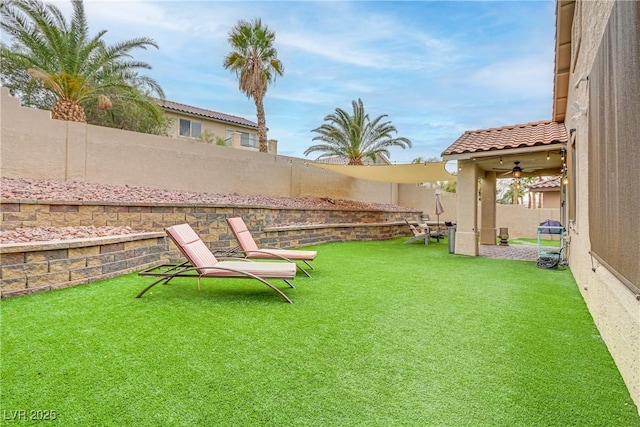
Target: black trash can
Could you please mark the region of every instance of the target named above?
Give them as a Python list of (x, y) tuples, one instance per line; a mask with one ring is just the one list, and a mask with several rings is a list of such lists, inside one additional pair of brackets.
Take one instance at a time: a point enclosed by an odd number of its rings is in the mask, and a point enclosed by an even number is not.
[(448, 250), (450, 254), (454, 254), (455, 252), (455, 241), (456, 229), (456, 225), (450, 225), (452, 226), (448, 226)]

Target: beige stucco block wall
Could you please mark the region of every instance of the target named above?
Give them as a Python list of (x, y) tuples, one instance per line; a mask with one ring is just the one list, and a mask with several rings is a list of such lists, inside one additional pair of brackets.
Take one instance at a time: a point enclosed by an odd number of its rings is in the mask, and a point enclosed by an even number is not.
[(32, 178), (41, 179), (54, 179), (63, 181), (67, 178), (66, 168), (68, 148), (66, 139), (68, 123), (63, 121), (52, 120), (48, 111), (19, 107), (19, 100), (9, 96), (8, 88), (0, 88), (2, 95), (0, 101), (0, 148), (1, 162), (0, 171), (3, 176), (20, 176), (24, 171), (28, 171)]
[[(436, 220), (435, 207), (435, 186), (427, 185), (422, 186), (414, 184), (402, 184), (398, 186), (398, 203), (403, 206), (411, 207), (422, 211), (424, 215), (428, 215), (431, 220)], [(457, 212), (457, 197), (456, 193), (451, 193), (441, 190), (441, 194), (440, 198), (445, 212), (440, 217), (440, 221), (445, 221), (456, 222)]]
[(545, 192), (542, 192), (543, 202), (543, 208), (555, 208), (559, 209), (561, 206), (561, 195), (559, 191), (549, 191)]
[(560, 209), (532, 209), (519, 205), (499, 205), (496, 214), (496, 227), (499, 229), (507, 226), (510, 238), (537, 238), (537, 228), (541, 222), (549, 219), (553, 220), (560, 221)]
[(95, 126), (88, 126), (87, 139), (87, 181), (117, 184), (131, 184), (178, 190), (217, 193), (232, 193), (273, 196), (288, 194), (290, 187), (290, 172), (274, 157), (267, 159), (264, 153), (251, 152), (203, 143), (196, 140), (168, 138)]
[(1, 128), (1, 144), (0, 171), (3, 177), (79, 181), (110, 184), (140, 186), (183, 191), (282, 197), (323, 197), (381, 203), (398, 203), (397, 184), (358, 180), (308, 165), (306, 160), (203, 143), (194, 139), (164, 137), (78, 123), (52, 120), (48, 111), (26, 108), (19, 106), (19, 100), (10, 96), (7, 88), (0, 88)]

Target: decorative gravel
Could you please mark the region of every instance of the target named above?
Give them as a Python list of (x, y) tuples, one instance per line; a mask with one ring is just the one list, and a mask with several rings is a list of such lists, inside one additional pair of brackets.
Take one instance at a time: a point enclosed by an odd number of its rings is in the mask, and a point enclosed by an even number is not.
[[(246, 206), (257, 207), (305, 209), (366, 210), (374, 210), (398, 212), (410, 212), (414, 209), (391, 204), (371, 203), (340, 199), (322, 198), (295, 198), (256, 196), (244, 196), (236, 194), (201, 193), (165, 190), (146, 187), (112, 185), (80, 182), (65, 182), (4, 177), (0, 179), (1, 189), (0, 197), (4, 200), (37, 200), (43, 202), (78, 202), (137, 203), (146, 204), (169, 203)], [(42, 228), (19, 229), (0, 232), (0, 244), (69, 239), (91, 237), (118, 235), (140, 232), (145, 230), (133, 230), (128, 227), (44, 227)]]

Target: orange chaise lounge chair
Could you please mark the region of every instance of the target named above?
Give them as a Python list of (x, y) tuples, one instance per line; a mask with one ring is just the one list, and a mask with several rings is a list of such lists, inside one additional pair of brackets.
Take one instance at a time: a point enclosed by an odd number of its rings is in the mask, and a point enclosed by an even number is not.
[[(252, 259), (278, 259), (290, 262), (303, 261), (311, 270), (315, 268), (309, 263), (314, 260), (317, 255), (317, 251), (305, 250), (265, 248), (259, 248), (247, 227), (243, 219), (239, 217), (235, 217), (226, 219), (239, 244), (239, 248), (245, 258)], [(298, 268), (308, 277), (312, 277), (307, 271), (298, 265)]]
[(139, 298), (146, 292), (158, 283), (166, 284), (175, 277), (196, 277), (199, 290), (201, 278), (234, 278), (255, 279), (269, 287), (290, 303), (292, 302), (286, 294), (265, 279), (283, 279), (291, 288), (295, 287), (288, 281), (296, 277), (296, 264), (292, 262), (255, 262), (247, 259), (221, 260), (217, 259), (188, 223), (167, 227), (166, 232), (188, 261), (177, 264), (165, 264), (149, 268), (139, 273), (140, 276), (152, 276), (160, 278), (140, 292), (136, 297)]

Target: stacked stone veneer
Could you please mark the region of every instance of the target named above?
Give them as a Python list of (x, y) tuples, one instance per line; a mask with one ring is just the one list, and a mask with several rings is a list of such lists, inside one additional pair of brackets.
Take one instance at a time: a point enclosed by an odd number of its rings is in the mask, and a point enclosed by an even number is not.
[(181, 204), (157, 204), (151, 205), (129, 204), (65, 203), (3, 200), (0, 206), (1, 217), (0, 230), (12, 230), (18, 228), (84, 226), (128, 226), (143, 233), (93, 239), (80, 239), (65, 241), (0, 245), (0, 292), (3, 297), (77, 285), (138, 270), (158, 262), (180, 259), (181, 255), (173, 245), (166, 243), (164, 229), (169, 226), (186, 222), (190, 224), (212, 251), (226, 251), (236, 246), (236, 241), (226, 222), (227, 217), (239, 216), (243, 218), (260, 246), (289, 248), (336, 241), (389, 239), (409, 234), (405, 218), (418, 219), (422, 212), (398, 212), (365, 210), (289, 209)]
[(85, 239), (62, 240), (51, 242), (0, 245), (1, 276), (0, 280), (2, 297), (19, 295), (79, 285), (128, 273), (158, 262), (166, 251), (164, 233), (139, 233), (121, 236)]

